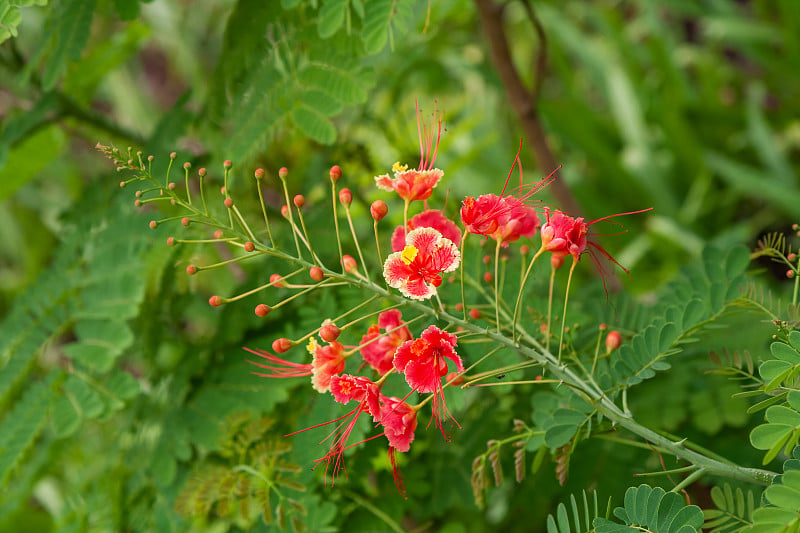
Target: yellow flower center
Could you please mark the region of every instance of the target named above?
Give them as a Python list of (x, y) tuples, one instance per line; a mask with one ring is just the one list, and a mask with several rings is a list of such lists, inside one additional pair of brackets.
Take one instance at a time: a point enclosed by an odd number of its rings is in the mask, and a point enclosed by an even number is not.
[(401, 254), (401, 260), (408, 266), (416, 257), (418, 253), (418, 249), (411, 245), (407, 245), (403, 250)]
[(408, 165), (402, 165), (398, 162), (395, 162), (392, 167), (392, 171), (396, 173), (405, 171), (408, 169)]
[(318, 348), (318, 344), (315, 337), (311, 337), (307, 345), (307, 351), (312, 355), (314, 355), (317, 348)]

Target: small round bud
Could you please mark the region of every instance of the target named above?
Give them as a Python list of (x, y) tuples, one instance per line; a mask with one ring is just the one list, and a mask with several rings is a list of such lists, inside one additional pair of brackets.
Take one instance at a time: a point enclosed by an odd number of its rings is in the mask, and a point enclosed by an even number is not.
[(456, 277), (454, 276), (449, 276), (447, 280), (448, 283), (452, 284), (456, 282)]
[(488, 272), (486, 272), (483, 277), (485, 282), (488, 283), (492, 283), (494, 279), (494, 277), (492, 273)]
[(216, 230), (214, 233), (214, 238), (217, 239), (221, 239), (223, 236), (223, 231), (221, 230)]
[(472, 319), (477, 320), (481, 318), (482, 314), (480, 310), (475, 308), (471, 308), (473, 309), (470, 309), (469, 314)]
[(137, 190), (135, 193), (135, 197), (137, 198), (141, 198), (143, 193), (142, 192), (141, 190)]
[(281, 167), (278, 172), (279, 177), (282, 179), (284, 179), (288, 177), (289, 172), (287, 168), (285, 167)]
[(225, 186), (222, 186), (220, 189), (220, 193), (223, 195), (227, 194), (226, 193), (226, 189)]
[(294, 205), (299, 209), (303, 207), (305, 203), (305, 199), (303, 195), (298, 194), (294, 196), (293, 201)]
[(372, 203), (370, 207), (370, 212), (372, 217), (375, 221), (379, 221), (383, 219), (388, 213), (388, 207), (386, 203), (381, 200), (377, 200)]
[(272, 346), (273, 351), (277, 353), (283, 353), (287, 351), (292, 347), (292, 342), (285, 338), (280, 338), (273, 341)]
[(281, 214), (283, 217), (288, 219), (289, 215), (289, 209), (287, 205), (282, 205), (280, 210)]
[(608, 332), (605, 343), (607, 351), (610, 352), (615, 350), (620, 347), (622, 340), (621, 335), (617, 330), (613, 330)]
[(323, 280), (324, 276), (324, 274), (322, 270), (318, 267), (313, 267), (309, 270), (309, 274), (312, 279), (313, 280), (319, 282)]
[(174, 206), (175, 204), (176, 206), (176, 202), (174, 198), (171, 198), (170, 200), (170, 204)]
[(599, 330), (601, 331), (605, 331), (609, 328), (608, 327), (605, 323), (601, 323), (599, 326)]
[(191, 163), (189, 162), (185, 162), (183, 166), (184, 169), (189, 170), (191, 167)]
[(791, 226), (793, 231), (798, 231), (796, 230), (800, 229), (800, 225), (799, 225), (796, 223)]
[(508, 254), (501, 254), (500, 259), (502, 261), (508, 261), (510, 257)]
[(121, 189), (122, 188), (125, 188), (127, 184), (125, 181), (120, 181), (119, 185)]
[(333, 323), (328, 320), (322, 326), (319, 333), (320, 337), (326, 342), (330, 343), (336, 341), (339, 336), (341, 332), (339, 328)]
[(483, 263), (485, 264), (489, 264), (491, 260), (491, 257), (488, 255), (484, 255), (482, 259)]
[(191, 221), (190, 220), (188, 217), (184, 217), (181, 219), (181, 223), (184, 227), (188, 227), (189, 226)]
[(151, 162), (155, 160), (153, 159), (155, 159), (153, 155), (149, 155), (147, 158), (148, 162)]
[(795, 271), (790, 269), (786, 273), (786, 277), (790, 279), (794, 277), (795, 275)]
[(282, 276), (276, 273), (273, 273), (270, 277), (269, 279), (270, 283), (277, 287), (284, 287), (285, 285), (282, 280)]
[(186, 267), (186, 272), (188, 275), (192, 275), (196, 274), (197, 270), (196, 266), (194, 265), (190, 265)]
[(170, 158), (174, 160), (175, 158), (176, 160), (177, 154), (176, 152), (175, 152), (171, 152), (170, 154)]
[(347, 273), (352, 273), (357, 271), (357, 262), (352, 256), (348, 255), (344, 255), (342, 259), (342, 263), (344, 268)]
[(234, 203), (232, 198), (227, 198), (224, 200), (224, 204), (226, 208), (230, 208), (233, 207)]
[(463, 375), (457, 372), (451, 372), (446, 375), (445, 382), (446, 383), (457, 386), (463, 384), (464, 380)]
[(531, 248), (527, 245), (522, 245), (520, 248), (520, 253), (524, 255), (526, 255), (529, 253), (530, 249)]
[(177, 185), (173, 182), (171, 182), (168, 184), (168, 188), (170, 191), (175, 190), (176, 186)]
[(168, 237), (167, 240), (167, 245), (169, 246), (173, 246), (176, 244), (175, 239), (174, 237)]
[(255, 170), (254, 174), (256, 179), (263, 179), (265, 175), (265, 172), (263, 168), (259, 168)]
[(156, 229), (158, 225), (158, 222), (154, 220), (150, 220), (149, 225), (150, 229)]
[(254, 311), (257, 316), (261, 317), (265, 317), (270, 311), (270, 307), (265, 304), (260, 304), (256, 306)]
[(796, 253), (792, 252), (793, 253), (789, 253), (787, 256), (788, 261), (793, 262), (795, 261), (797, 257)]
[(216, 295), (209, 297), (209, 304), (214, 307), (218, 307), (218, 306), (222, 305), (223, 302), (221, 297), (217, 295)]
[(352, 194), (350, 190), (344, 187), (339, 193), (339, 199), (342, 204), (348, 207), (352, 202)]
[(339, 180), (342, 174), (342, 170), (340, 166), (339, 165), (335, 165), (331, 167), (329, 174), (331, 181), (336, 182)]
[(463, 309), (463, 304), (460, 302), (455, 305), (455, 310), (458, 311), (462, 311)]
[(255, 250), (255, 246), (253, 242), (248, 241), (246, 242), (245, 242), (243, 247), (246, 252), (252, 252)]
[(200, 177), (204, 177), (207, 175), (207, 171), (206, 168), (203, 167), (198, 170), (198, 174)]
[(142, 203), (138, 198), (134, 203), (135, 207), (141, 207)]
[(564, 256), (562, 255), (557, 255), (553, 254), (552, 256), (551, 254), (551, 265), (553, 269), (557, 270), (561, 268), (563, 266), (564, 262)]
[(223, 163), (223, 167), (226, 169), (228, 169), (232, 168), (232, 162), (229, 160), (225, 160)]

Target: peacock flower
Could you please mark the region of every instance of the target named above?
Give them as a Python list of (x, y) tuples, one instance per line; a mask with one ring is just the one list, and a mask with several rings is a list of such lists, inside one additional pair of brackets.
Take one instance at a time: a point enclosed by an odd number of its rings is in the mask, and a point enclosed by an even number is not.
[(384, 277), (390, 287), (399, 289), (402, 294), (412, 299), (423, 300), (430, 298), (436, 293), (436, 289), (442, 282), (441, 274), (454, 271), (458, 267), (460, 259), (460, 253), (455, 244), (435, 229), (423, 227), (412, 230), (406, 235), (406, 245), (402, 251), (395, 252), (389, 255), (384, 264)]
[[(407, 232), (422, 227), (428, 227), (433, 228), (440, 232), (442, 236), (448, 239), (454, 243), (458, 243), (461, 239), (461, 231), (452, 220), (448, 219), (440, 210), (430, 209), (417, 214), (407, 222)], [(392, 236), (391, 242), (393, 252), (402, 251), (405, 245), (406, 233), (401, 226), (397, 226)]]
[[(393, 368), (393, 359), (396, 349), (404, 342), (413, 338), (407, 326), (403, 325), (401, 312), (396, 308), (380, 313), (377, 324), (371, 325), (366, 335), (362, 336), (360, 352), (365, 362), (382, 375)], [(380, 334), (381, 328), (385, 332)]]
[(498, 196), (491, 193), (477, 198), (467, 197), (462, 203), (461, 218), (467, 232), (490, 237), (506, 246), (522, 237), (532, 238), (538, 229), (540, 222), (535, 210), (525, 205), (521, 199), (514, 196)]
[(334, 341), (325, 346), (321, 346), (312, 338), (308, 348), (313, 356), (311, 365), (312, 367), (312, 385), (314, 389), (321, 393), (327, 392), (330, 388), (331, 380), (332, 377), (339, 374), (344, 370), (345, 364), (344, 347), (341, 343)]

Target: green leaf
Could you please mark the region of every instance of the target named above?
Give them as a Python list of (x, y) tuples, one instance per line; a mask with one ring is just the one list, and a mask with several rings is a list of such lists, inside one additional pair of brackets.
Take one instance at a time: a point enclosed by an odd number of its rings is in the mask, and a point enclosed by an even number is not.
[(725, 275), (727, 279), (732, 279), (745, 271), (750, 263), (750, 253), (748, 248), (742, 245), (733, 246), (729, 251), (725, 259)]
[[(800, 490), (782, 484), (778, 485), (772, 485), (765, 490), (765, 496), (770, 503), (779, 507), (800, 512)], [(784, 480), (789, 473), (783, 474)]]
[(113, 320), (81, 320), (74, 328), (80, 341), (64, 346), (63, 350), (69, 356), (100, 372), (106, 372), (110, 370), (115, 360), (133, 341), (133, 334), (126, 323)]
[(317, 26), (319, 35), (322, 39), (326, 39), (332, 36), (341, 28), (344, 23), (348, 8), (349, 0), (325, 0), (322, 5), (318, 14), (319, 18)]
[(317, 110), (302, 105), (292, 110), (291, 117), (297, 127), (310, 138), (322, 144), (332, 144), (336, 138), (336, 130), (330, 120)]
[(18, 33), (17, 28), (22, 21), (22, 16), (17, 6), (13, 5), (6, 1), (0, 2), (0, 43), (12, 37), (17, 37)]
[(370, 0), (366, 5), (362, 35), (367, 54), (375, 54), (384, 48), (388, 40), (393, 48), (393, 25), (402, 33), (412, 14), (412, 8), (411, 3), (405, 0)]
[(42, 79), (43, 86), (46, 91), (52, 89), (65, 69), (68, 60), (77, 61), (80, 57), (88, 38), (95, 7), (95, 0), (63, 0), (54, 12), (55, 23), (54, 30), (54, 37), (56, 41), (55, 49), (46, 66)]
[(775, 342), (770, 345), (770, 350), (773, 356), (778, 359), (792, 364), (793, 365), (800, 364), (800, 353), (789, 345), (782, 342)]
[(302, 84), (313, 88), (345, 103), (364, 103), (367, 98), (367, 91), (357, 78), (359, 69), (347, 69), (316, 61), (305, 65), (298, 74), (298, 81)]
[(638, 531), (644, 530), (656, 533), (667, 533), (678, 532), (682, 533), (698, 531), (702, 525), (704, 520), (703, 512), (699, 507), (692, 505), (686, 505), (680, 495), (671, 492), (667, 493), (661, 488), (652, 488), (647, 485), (641, 485), (637, 487), (631, 487), (625, 492), (624, 507), (617, 507), (614, 511), (614, 516), (622, 520), (626, 526), (635, 526), (628, 528), (601, 518), (594, 519), (594, 525), (597, 533), (606, 533), (631, 530)]
[(556, 425), (547, 429), (545, 435), (545, 442), (548, 447), (552, 449), (563, 446), (569, 442), (576, 433), (578, 429), (578, 425), (567, 424), (562, 425)]
[(800, 426), (800, 413), (788, 407), (782, 406), (773, 406), (768, 408), (765, 415), (766, 420), (772, 423), (789, 425), (797, 427)]
[(788, 436), (794, 428), (791, 426), (772, 424), (762, 424), (754, 428), (750, 434), (750, 442), (756, 449), (763, 450), (768, 450), (773, 447), (776, 443), (781, 441), (788, 437)]

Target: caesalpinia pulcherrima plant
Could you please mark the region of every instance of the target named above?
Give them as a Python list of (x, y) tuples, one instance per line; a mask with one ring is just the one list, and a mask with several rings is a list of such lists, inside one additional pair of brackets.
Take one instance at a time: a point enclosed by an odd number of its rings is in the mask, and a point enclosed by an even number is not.
[[(172, 221), (207, 229), (201, 238), (168, 237), (168, 246), (215, 243), (239, 252), (217, 264), (189, 264), (185, 272), (192, 276), (236, 262), (265, 256), (281, 261), (287, 271), (270, 273), (268, 283), (234, 296), (212, 295), (211, 306), (227, 305), (258, 294), (255, 315), (266, 317), (288, 303), (318, 291), (348, 287), (362, 293), (361, 303), (334, 316), (320, 316), (320, 326), (295, 338), (275, 338), (270, 349), (247, 347), (254, 373), (265, 378), (308, 378), (313, 389), (350, 409), (344, 415), (285, 436), (331, 426), (315, 465), (324, 465), (325, 479), (332, 486), (345, 472), (345, 451), (377, 438), (386, 448), (398, 490), (404, 494), (397, 453), (409, 452), (420, 428), (434, 426), (448, 442), (459, 426), (458, 413), (446, 406), (450, 389), (490, 385), (511, 372), (522, 372), (523, 378), (510, 383), (549, 387), (563, 398), (532, 425), (516, 419), (513, 437), (487, 443), (488, 451), (474, 460), (472, 484), (479, 505), (487, 485), (487, 461), (499, 481), (499, 451), (504, 445), (515, 448), (517, 480), (524, 476), (524, 449), (548, 450), (556, 461), (557, 476), (563, 484), (575, 446), (594, 431), (626, 429), (660, 455), (666, 453), (688, 463), (676, 471), (686, 473), (669, 497), (646, 485), (631, 490), (653, 495), (654, 509), (669, 508), (675, 529), (651, 529), (655, 531), (693, 530), (703, 523), (702, 513), (676, 495), (687, 485), (707, 474), (767, 484), (774, 476), (773, 472), (736, 465), (640, 424), (628, 408), (628, 388), (671, 366), (665, 360), (727, 304), (724, 298), (701, 310), (690, 296), (675, 303), (664, 319), (637, 335), (624, 334), (598, 323), (588, 343), (570, 327), (567, 304), (575, 268), (587, 254), (603, 278), (609, 265), (621, 266), (589, 232), (590, 227), (617, 216), (643, 213), (649, 209), (609, 215), (590, 222), (537, 201), (535, 195), (555, 179), (553, 174), (534, 183), (525, 183), (519, 168), (519, 185), (509, 188), (519, 153), (500, 193), (464, 197), (455, 213), (435, 204), (434, 189), (447, 178), (436, 166), (443, 121), (436, 112), (426, 122), (418, 111), (420, 159), (416, 170), (395, 162), (390, 173), (375, 176), (375, 186), (389, 194), (368, 206), (375, 237), (359, 234), (351, 212), (355, 194), (339, 185), (345, 171), (337, 165), (330, 168), (331, 213), (338, 251), (332, 259), (313, 246), (318, 237), (304, 219), (305, 197), (289, 193), (289, 171), (282, 167), (277, 173), (284, 201), (278, 206), (267, 206), (261, 188), (269, 173), (261, 168), (254, 171), (261, 214), (245, 218), (229, 185), (233, 164), (226, 160), (219, 194), (208, 191), (209, 172), (202, 168), (193, 175), (189, 162), (184, 165), (184, 186), (151, 175), (152, 157), (98, 145), (122, 169), (135, 173), (120, 185), (149, 182), (150, 186), (136, 192), (136, 206), (166, 201), (180, 209), (181, 214), (149, 222), (152, 229)], [(746, 264), (738, 248), (726, 258), (727, 288), (731, 301), (744, 291), (737, 277)], [(349, 441), (358, 420), (364, 418), (374, 429), (361, 443)], [(392, 204), (402, 206), (402, 226), (383, 227)], [(571, 259), (561, 300), (555, 293), (557, 275), (567, 258)], [(503, 349), (518, 356), (515, 363), (493, 364), (493, 357)], [(543, 267), (549, 267), (549, 286), (529, 283)], [(512, 276), (507, 267), (510, 255), (520, 258), (519, 277)], [(484, 346), (480, 358), (465, 357), (465, 345)], [(610, 531), (614, 523), (598, 518), (596, 531)], [(648, 523), (617, 514), (627, 525)], [(778, 450), (798, 441), (798, 437), (781, 440)], [(531, 299), (547, 302), (541, 309), (530, 308)], [(272, 302), (272, 294), (289, 295)], [(170, 169), (178, 155), (170, 155)], [(772, 379), (788, 379), (785, 372)], [(550, 261), (540, 266), (542, 255)]]

